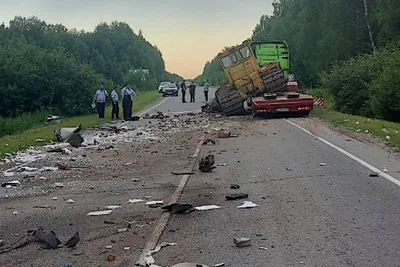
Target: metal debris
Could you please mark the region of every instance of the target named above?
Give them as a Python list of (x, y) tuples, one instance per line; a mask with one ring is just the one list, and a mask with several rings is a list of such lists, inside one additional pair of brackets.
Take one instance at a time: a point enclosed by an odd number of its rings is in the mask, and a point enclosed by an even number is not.
[(102, 211), (95, 211), (87, 213), (87, 216), (99, 216), (104, 215), (108, 215), (114, 210), (106, 210)]
[(240, 209), (245, 209), (258, 207), (258, 205), (250, 201), (246, 201), (244, 202), (242, 202), (244, 203), (236, 208)]
[(216, 209), (220, 209), (221, 207), (222, 206), (214, 205), (205, 205), (203, 206), (199, 206), (194, 208), (195, 210), (202, 211), (212, 210)]

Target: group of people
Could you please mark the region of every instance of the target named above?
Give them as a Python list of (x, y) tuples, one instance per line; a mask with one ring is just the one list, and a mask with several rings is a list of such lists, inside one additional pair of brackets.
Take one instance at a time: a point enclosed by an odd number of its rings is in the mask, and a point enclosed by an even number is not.
[[(181, 88), (182, 98), (182, 103), (187, 103), (186, 100), (186, 92), (188, 88), (187, 87), (184, 81), (182, 81), (179, 85), (178, 81), (176, 84), (177, 88)], [(189, 86), (190, 102), (195, 102), (195, 94), (196, 86), (194, 82), (192, 81)], [(208, 101), (208, 95), (210, 84), (206, 81), (204, 85), (204, 93), (205, 101)]]
[[(133, 97), (136, 96), (136, 92), (126, 83), (121, 90), (121, 94), (118, 93), (118, 88), (116, 85), (111, 93), (112, 107), (111, 119), (120, 119), (119, 114), (119, 103), (121, 98), (122, 100), (123, 116), (124, 120), (130, 120), (132, 117)], [(105, 114), (105, 106), (107, 101), (108, 93), (105, 87), (105, 82), (101, 82), (98, 90), (97, 90), (93, 99), (93, 104), (96, 107), (99, 118), (104, 118)]]

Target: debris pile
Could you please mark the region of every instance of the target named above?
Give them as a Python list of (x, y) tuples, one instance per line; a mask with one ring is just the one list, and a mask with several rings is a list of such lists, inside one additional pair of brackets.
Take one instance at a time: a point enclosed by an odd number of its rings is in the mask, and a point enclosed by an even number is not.
[(217, 167), (214, 166), (215, 161), (214, 159), (214, 155), (211, 154), (206, 157), (201, 159), (201, 161), (199, 163), (199, 170), (203, 172), (210, 172)]

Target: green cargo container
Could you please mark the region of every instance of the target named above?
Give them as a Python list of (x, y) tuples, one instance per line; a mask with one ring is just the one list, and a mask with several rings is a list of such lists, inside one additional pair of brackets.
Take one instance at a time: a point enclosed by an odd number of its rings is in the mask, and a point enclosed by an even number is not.
[(286, 42), (280, 41), (274, 41), (270, 42), (253, 42), (252, 44), (254, 53), (260, 66), (266, 64), (275, 63), (279, 62), (281, 67), (284, 72), (285, 76), (289, 76), (289, 50), (288, 46)]

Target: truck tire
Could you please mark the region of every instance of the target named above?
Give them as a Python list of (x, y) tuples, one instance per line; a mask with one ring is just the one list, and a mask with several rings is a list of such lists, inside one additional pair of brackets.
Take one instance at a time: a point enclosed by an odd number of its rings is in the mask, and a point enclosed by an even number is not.
[(215, 95), (219, 103), (221, 110), (225, 115), (230, 116), (237, 115), (241, 115), (245, 114), (245, 110), (243, 104), (243, 99), (239, 94), (235, 87), (233, 85), (229, 84), (224, 84), (217, 90)]

